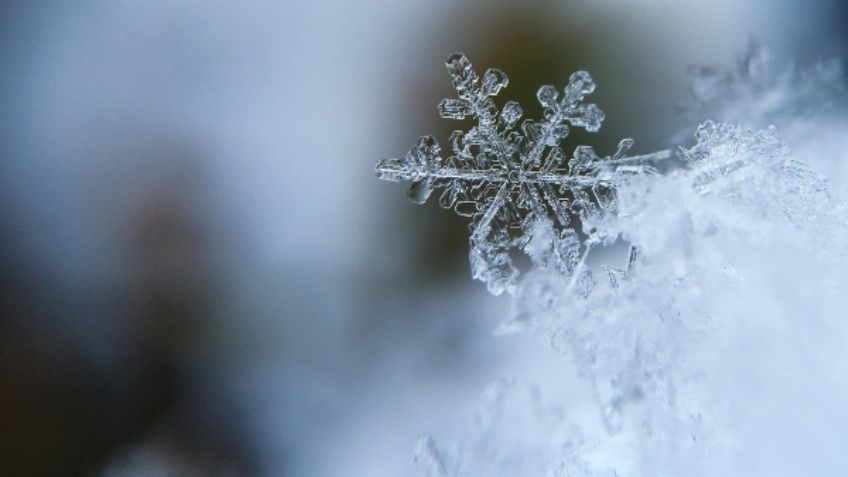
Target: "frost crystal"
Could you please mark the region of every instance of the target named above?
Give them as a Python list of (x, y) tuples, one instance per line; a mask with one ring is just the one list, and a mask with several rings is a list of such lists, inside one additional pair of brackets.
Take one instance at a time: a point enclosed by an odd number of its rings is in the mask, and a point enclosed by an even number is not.
[(444, 98), (438, 105), (439, 114), (446, 119), (474, 118), (477, 124), (468, 131), (454, 131), (450, 138), (451, 156), (442, 158), (438, 142), (432, 136), (422, 136), (404, 157), (382, 160), (375, 166), (378, 177), (385, 180), (412, 183), (408, 194), (414, 202), (424, 203), (434, 191), (441, 190), (439, 205), (471, 219), (470, 262), (473, 277), (486, 283), (490, 292), (496, 295), (514, 288), (518, 272), (510, 256), (510, 251), (523, 249), (539, 268), (553, 268), (580, 281), (583, 288), (590, 289), (583, 265), (587, 244), (599, 238), (579, 225), (615, 206), (615, 189), (633, 175), (653, 171), (651, 162), (671, 157), (668, 151), (640, 156), (624, 156), (634, 143), (632, 139), (622, 139), (615, 154), (601, 158), (590, 146), (578, 146), (569, 159), (560, 145), (574, 126), (597, 133), (605, 116), (597, 105), (582, 101), (595, 90), (595, 84), (588, 72), (576, 71), (561, 92), (551, 85), (541, 86), (536, 95), (544, 109), (543, 120), (521, 120), (524, 111), (516, 101), (508, 101), (499, 110), (492, 98), (508, 85), (508, 76), (499, 69), (490, 69), (480, 78), (464, 54), (454, 54), (445, 62), (458, 98)]

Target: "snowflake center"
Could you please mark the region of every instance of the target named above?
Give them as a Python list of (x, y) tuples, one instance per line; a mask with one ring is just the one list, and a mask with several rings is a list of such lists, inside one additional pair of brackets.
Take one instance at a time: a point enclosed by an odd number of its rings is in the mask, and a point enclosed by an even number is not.
[(515, 169), (508, 171), (506, 179), (509, 184), (513, 185), (519, 185), (522, 181), (522, 174), (520, 170)]

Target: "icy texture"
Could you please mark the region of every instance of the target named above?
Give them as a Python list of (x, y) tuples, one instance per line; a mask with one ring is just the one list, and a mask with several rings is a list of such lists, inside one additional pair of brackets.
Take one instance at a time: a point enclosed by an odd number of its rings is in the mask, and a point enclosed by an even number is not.
[[(792, 433), (814, 426), (808, 407), (797, 408), (799, 398), (832, 409), (824, 414), (837, 420), (827, 428), (838, 442), (848, 437), (840, 411), (847, 393), (841, 378), (848, 370), (842, 343), (848, 336), (841, 312), (848, 268), (846, 206), (831, 199), (824, 179), (793, 158), (774, 130), (749, 131), (732, 124), (707, 122), (698, 129), (693, 146), (678, 151), (683, 167), (668, 174), (636, 177), (618, 189), (619, 206), (591, 224), (603, 236), (617, 236), (629, 244), (608, 268), (610, 280), (599, 281), (588, 293), (574, 287), (574, 276), (537, 268), (525, 275), (515, 295), (516, 317), (503, 331), (527, 330), (541, 335), (569, 359), (588, 386), (598, 425), (588, 425), (565, 412), (547, 423), (523, 417), (520, 425), (506, 425), (510, 414), (521, 413), (520, 405), (498, 406), (485, 428), (498, 430), (466, 437), (456, 446), (443, 449), (427, 437), (419, 447), (418, 461), (443, 462), (431, 476), (446, 477), (545, 475), (560, 477), (767, 475), (833, 475), (846, 464), (837, 444), (798, 446)], [(523, 446), (515, 435), (527, 428), (550, 439)], [(834, 335), (805, 342), (810, 326), (836, 331)], [(827, 377), (824, 381), (807, 381), (810, 372)], [(511, 391), (503, 388), (496, 403)], [(823, 361), (821, 348), (831, 350)], [(549, 232), (537, 231), (533, 239)]]
[[(823, 210), (833, 206), (825, 178), (813, 172), (805, 165), (792, 159), (789, 151), (777, 134), (776, 128), (772, 127), (756, 132), (744, 130), (738, 125), (708, 121), (701, 126), (696, 133), (697, 144), (691, 148), (681, 150), (681, 156), (686, 160), (693, 190), (699, 194), (714, 194), (733, 199), (738, 205), (743, 205), (771, 220), (775, 213), (789, 220), (803, 231), (808, 231), (820, 234), (829, 229), (814, 229), (823, 216)], [(763, 193), (768, 193), (769, 197), (764, 200)]]
[(624, 154), (633, 146), (633, 139), (622, 139), (615, 154), (601, 157), (589, 146), (578, 146), (569, 158), (560, 146), (573, 126), (595, 133), (600, 129), (605, 114), (594, 104), (582, 102), (596, 88), (588, 72), (576, 71), (562, 91), (548, 84), (538, 90), (537, 97), (545, 112), (541, 120), (521, 120), (524, 111), (517, 102), (509, 101), (499, 110), (492, 98), (507, 86), (509, 79), (500, 69), (489, 69), (480, 78), (464, 54), (454, 54), (445, 62), (458, 98), (445, 98), (438, 105), (439, 114), (446, 119), (474, 118), (477, 124), (467, 131), (455, 131), (450, 138), (450, 156), (442, 158), (439, 143), (432, 136), (423, 136), (404, 157), (379, 161), (376, 167), (378, 177), (385, 180), (411, 183), (408, 196), (417, 203), (425, 203), (434, 192), (440, 191), (439, 205), (471, 219), (470, 251), (469, 256), (473, 277), (486, 283), (489, 291), (496, 295), (515, 288), (518, 271), (509, 255), (512, 250), (525, 250), (538, 267), (555, 269), (575, 278), (573, 285), (585, 291), (591, 289), (590, 278), (583, 269), (586, 248), (580, 239), (581, 233), (587, 244), (600, 239), (592, 232), (575, 226), (615, 207), (615, 189), (635, 174), (653, 172), (651, 162), (670, 157), (668, 152), (629, 157)]
[[(627, 441), (632, 457), (620, 454), (616, 466), (623, 475), (727, 475), (733, 468), (719, 472), (721, 459), (729, 459), (734, 448), (727, 444), (739, 431), (737, 419), (744, 423), (744, 414), (725, 406), (728, 397), (714, 394), (727, 370), (724, 366), (748, 355), (728, 345), (730, 331), (765, 318), (781, 321), (787, 312), (770, 308), (774, 290), (780, 290), (783, 307), (792, 309), (815, 293), (813, 302), (842, 295), (844, 285), (833, 279), (844, 275), (846, 252), (845, 206), (832, 201), (824, 179), (793, 159), (773, 128), (752, 133), (732, 124), (707, 122), (696, 131), (696, 145), (679, 151), (685, 167), (666, 176), (637, 178), (619, 190), (620, 204), (613, 216), (598, 224), (600, 233), (617, 234), (631, 244), (631, 254), (624, 269), (611, 274), (610, 282), (596, 287), (590, 295), (566, 293), (565, 278), (533, 272), (523, 282), (517, 299), (519, 315), (509, 327), (539, 330), (575, 362), (581, 374), (589, 380), (604, 430), (598, 437), (608, 449)], [(828, 267), (810, 271), (808, 264), (828, 260)], [(761, 298), (765, 286), (777, 287)], [(757, 466), (762, 456), (749, 457)]]

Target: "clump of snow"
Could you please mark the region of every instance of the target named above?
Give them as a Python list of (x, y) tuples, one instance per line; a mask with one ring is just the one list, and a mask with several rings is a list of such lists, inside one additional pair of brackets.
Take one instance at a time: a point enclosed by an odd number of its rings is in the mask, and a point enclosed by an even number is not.
[[(848, 387), (840, 377), (848, 376), (848, 357), (842, 346), (848, 334), (841, 306), (847, 282), (845, 205), (831, 199), (824, 179), (794, 160), (773, 129), (751, 133), (736, 125), (706, 123), (699, 128), (695, 145), (680, 152), (686, 166), (665, 176), (645, 176), (620, 188), (617, 212), (592, 224), (601, 233), (626, 241), (639, 253), (620, 255), (624, 267), (616, 280), (599, 280), (589, 294), (572, 289), (572, 276), (540, 267), (527, 274), (516, 293), (516, 319), (502, 328), (507, 331), (529, 330), (545, 338), (572, 361), (587, 388), (586, 399), (592, 405), (595, 422), (581, 422), (572, 415), (558, 420), (544, 446), (516, 449), (511, 427), (501, 428), (482, 456), (478, 445), (460, 446), (459, 457), (448, 457), (427, 440), (432, 461), (499, 462), (509, 455), (512, 459), (495, 467), (443, 466), (437, 476), (512, 475), (541, 458), (547, 464), (534, 475), (577, 476), (740, 475), (837, 475), (848, 466), (848, 457), (838, 450), (838, 442), (848, 442), (848, 419), (840, 405), (848, 395)], [(556, 442), (564, 434), (573, 439)], [(587, 405), (572, 399), (571, 406)]]

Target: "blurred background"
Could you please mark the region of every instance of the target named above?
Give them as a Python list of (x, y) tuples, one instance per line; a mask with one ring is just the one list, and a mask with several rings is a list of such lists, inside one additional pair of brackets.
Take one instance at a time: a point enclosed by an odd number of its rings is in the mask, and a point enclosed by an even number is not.
[(138, 1), (34, 2), (6, 0), (0, 6), (0, 388), (0, 475), (205, 475), (384, 476), (411, 475), (414, 438), (424, 432), (447, 435), (461, 428), (484, 385), (499, 377), (520, 372), (528, 354), (545, 353), (532, 338), (494, 338), (491, 331), (511, 313), (508, 297), (491, 297), (468, 273), (466, 222), (432, 204), (419, 208), (406, 199), (403, 186), (377, 181), (372, 167), (379, 158), (403, 155), (420, 134), (434, 134), (442, 143), (459, 124), (437, 119), (435, 104), (453, 92), (442, 62), (452, 51), (465, 51), (481, 72), (492, 66), (505, 70), (512, 81), (500, 98), (519, 99), (530, 118), (541, 114), (533, 95), (540, 84), (564, 85), (573, 69), (589, 69), (600, 87), (592, 99), (608, 114), (603, 131), (590, 139), (575, 132), (569, 145), (587, 141), (610, 153), (620, 137), (635, 137), (637, 153), (664, 147), (681, 128), (680, 104), (688, 98), (687, 66), (697, 63), (731, 64), (756, 39), (778, 57), (810, 61), (843, 55), (848, 41), (848, 7), (841, 1), (774, 0), (682, 2), (675, 0), (515, 1), (315, 1)]

